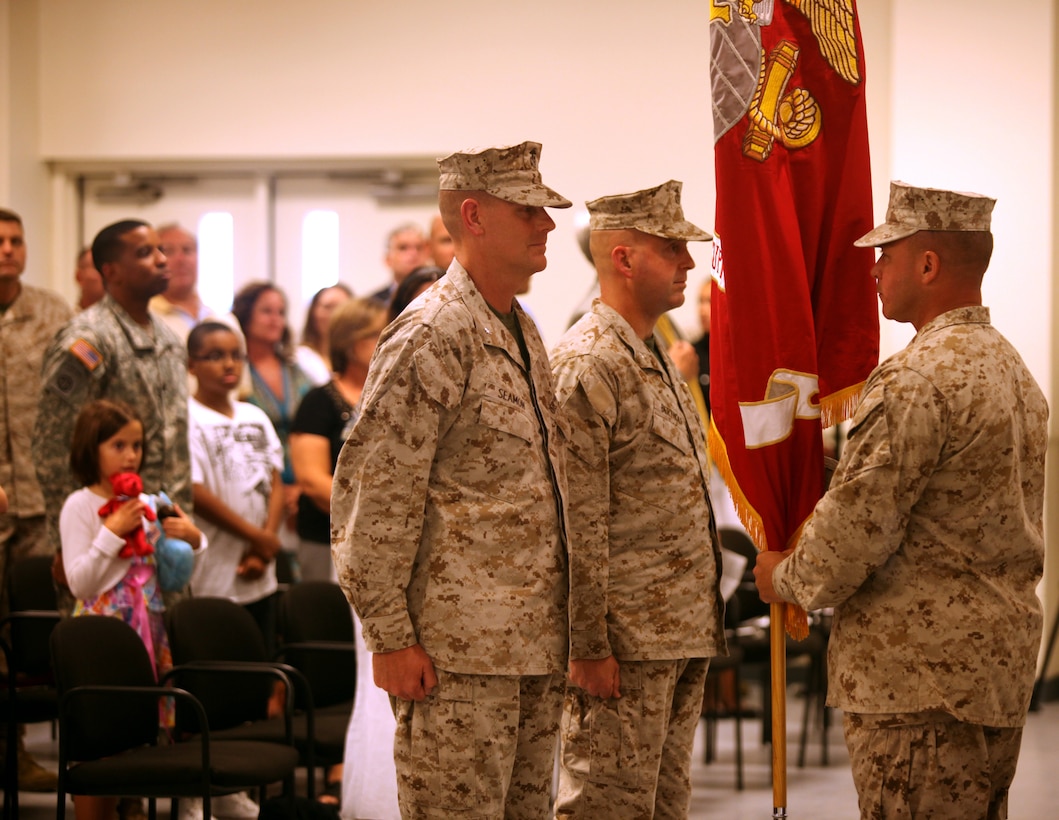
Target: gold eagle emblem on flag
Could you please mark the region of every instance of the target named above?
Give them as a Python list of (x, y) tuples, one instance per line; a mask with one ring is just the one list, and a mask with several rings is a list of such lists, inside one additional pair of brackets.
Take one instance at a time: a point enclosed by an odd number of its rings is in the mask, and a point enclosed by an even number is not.
[[(809, 145), (818, 135), (822, 125), (820, 108), (810, 91), (802, 88), (786, 90), (800, 55), (798, 44), (783, 40), (767, 55), (760, 47), (758, 27), (771, 24), (775, 0), (711, 0), (710, 19), (728, 27), (735, 23), (734, 33), (719, 41), (728, 44), (732, 52), (745, 54), (746, 36), (752, 36), (757, 46), (758, 69), (754, 90), (744, 109), (750, 122), (743, 144), (743, 154), (761, 162), (767, 159), (776, 140), (791, 150)], [(782, 0), (807, 17), (822, 54), (829, 66), (846, 81), (856, 85), (860, 80), (853, 6), (851, 0)], [(730, 115), (721, 118), (720, 104), (715, 99), (715, 140), (734, 123)], [(740, 79), (745, 87), (746, 76), (731, 76), (730, 89), (739, 88)], [(723, 63), (724, 52), (722, 44), (722, 50), (715, 49), (713, 57)], [(731, 102), (732, 93), (725, 94)], [(743, 75), (749, 66), (743, 65)]]

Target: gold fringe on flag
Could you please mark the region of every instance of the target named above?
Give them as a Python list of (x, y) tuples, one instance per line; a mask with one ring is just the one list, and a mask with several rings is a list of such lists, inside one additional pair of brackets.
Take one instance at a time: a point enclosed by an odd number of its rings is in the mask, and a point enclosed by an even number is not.
[(851, 418), (857, 407), (861, 398), (865, 382), (861, 382), (838, 391), (820, 399), (821, 423), (823, 428), (829, 427)]
[[(708, 434), (708, 446), (711, 457), (716, 465), (732, 497), (736, 511), (748, 534), (759, 550), (767, 550), (768, 546), (763, 524), (760, 516), (744, 495), (732, 471), (725, 444), (711, 418)], [(794, 640), (805, 640), (809, 633), (807, 612), (795, 604), (786, 604), (785, 609), (785, 630)], [(797, 532), (791, 542), (796, 543)], [(786, 549), (785, 545), (779, 549)]]

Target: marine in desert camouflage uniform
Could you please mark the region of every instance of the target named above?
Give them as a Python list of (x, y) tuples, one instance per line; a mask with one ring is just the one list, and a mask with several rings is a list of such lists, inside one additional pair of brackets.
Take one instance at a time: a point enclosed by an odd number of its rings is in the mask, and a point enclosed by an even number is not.
[(555, 225), (544, 207), (568, 207), (571, 203), (543, 185), (537, 168), (540, 144), (524, 143), (515, 147), (455, 154), (440, 160), (440, 209), (457, 251), (447, 275), (389, 326), (381, 338), (365, 385), (361, 415), (336, 465), (332, 497), (332, 544), (339, 580), (361, 618), (377, 684), (393, 696), (397, 721), (395, 755), (401, 811), (404, 818), (540, 818), (547, 815), (567, 653), (567, 594), (565, 436), (545, 351), (535, 328), (514, 297), (545, 264), (546, 238)]
[(140, 472), (146, 492), (164, 491), (189, 514), (192, 508), (187, 420), (187, 355), (179, 338), (147, 309), (149, 299), (167, 287), (166, 256), (160, 251), (158, 235), (146, 222), (126, 221), (103, 228), (93, 242), (93, 259), (103, 277), (107, 292), (103, 299), (77, 315), (59, 331), (45, 352), (39, 410), (34, 432), (33, 451), (54, 543), (58, 544), (58, 516), (67, 495), (79, 487), (69, 465), (70, 441), (76, 417), (85, 403), (100, 398), (122, 401), (136, 409), (144, 423), (144, 451)]
[(0, 359), (3, 363), (0, 374), (0, 482), (8, 497), (8, 509), (0, 518), (0, 614), (6, 615), (7, 572), (15, 562), (30, 555), (49, 555), (55, 551), (55, 543), (47, 540), (44, 523), (45, 505), (31, 455), (31, 444), (41, 388), (40, 370), (43, 353), (55, 334), (73, 316), (73, 311), (56, 293), (21, 283), (27, 255), (22, 220), (12, 211), (0, 208)]
[[(55, 552), (57, 542), (48, 540), (45, 524), (45, 506), (31, 454), (32, 434), (41, 387), (40, 373), (43, 351), (56, 332), (72, 315), (72, 310), (56, 293), (22, 283), (27, 257), (27, 246), (21, 217), (13, 211), (0, 208), (0, 448), (0, 487), (7, 495), (6, 510), (0, 510), (0, 617), (9, 615), (7, 595), (10, 571), (15, 564), (32, 555), (47, 556)], [(38, 765), (24, 747), (24, 726), (20, 726), (17, 740), (18, 788), (27, 791), (55, 791), (58, 776)], [(0, 725), (0, 765), (6, 758), (6, 730)], [(7, 675), (6, 656), (0, 653), (0, 675)]]
[(792, 554), (762, 553), (754, 570), (765, 601), (795, 601), (807, 609), (836, 606), (829, 653), (829, 704), (845, 711), (845, 728), (862, 817), (1004, 818), (1033, 683), (1043, 616), (1035, 590), (1043, 569), (1043, 491), (1048, 409), (1043, 394), (1015, 349), (990, 325), (988, 308), (981, 306), (981, 282), (991, 254), (990, 216), (995, 200), (977, 195), (918, 188), (894, 181), (885, 223), (859, 239), (857, 245), (882, 247), (874, 272), (885, 317), (914, 324), (917, 334), (906, 348), (880, 365), (869, 378), (831, 487), (817, 507)]
[(710, 657), (726, 653), (719, 588), (720, 554), (708, 492), (708, 465), (702, 423), (690, 393), (654, 328), (659, 316), (683, 303), (688, 270), (694, 267), (687, 241), (712, 239), (710, 234), (685, 220), (680, 202), (681, 182), (670, 181), (656, 188), (589, 201), (591, 251), (602, 291), (590, 309), (564, 336), (551, 355), (558, 393), (570, 426), (571, 683), (567, 688), (562, 725), (562, 765), (555, 818), (686, 818), (690, 801), (690, 757)]

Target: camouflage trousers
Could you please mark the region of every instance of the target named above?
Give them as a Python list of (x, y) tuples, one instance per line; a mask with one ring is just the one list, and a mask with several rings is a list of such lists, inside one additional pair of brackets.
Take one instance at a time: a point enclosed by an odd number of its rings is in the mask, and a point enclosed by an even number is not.
[(946, 713), (932, 711), (907, 714), (845, 714), (844, 727), (862, 820), (890, 820), (894, 818), (929, 818), (933, 820), (1001, 820), (1008, 817), (1007, 802), (1009, 788), (1015, 773), (1023, 728), (994, 728), (961, 722)]
[(687, 817), (690, 801), (690, 761), (695, 730), (700, 716), (709, 659), (664, 661), (628, 661), (620, 663), (620, 699), (600, 699), (568, 684), (561, 726), (561, 768), (555, 820), (598, 820), (644, 820)]
[(563, 675), (527, 676), (496, 676), (463, 674), (437, 669), (438, 687), (422, 702), (395, 700), (397, 724), (394, 750), (401, 815), (404, 820), (449, 820), (456, 818), (502, 820), (539, 820), (548, 816), (563, 692)]

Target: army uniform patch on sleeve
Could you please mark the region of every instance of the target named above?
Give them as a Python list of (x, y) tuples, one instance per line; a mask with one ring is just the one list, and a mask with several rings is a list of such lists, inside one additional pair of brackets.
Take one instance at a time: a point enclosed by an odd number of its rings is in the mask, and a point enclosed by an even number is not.
[(48, 389), (62, 398), (67, 399), (88, 379), (96, 368), (103, 363), (103, 357), (97, 349), (84, 339), (77, 339), (68, 350), (70, 355), (65, 357), (61, 365), (48, 384)]
[(75, 357), (91, 372), (102, 363), (102, 357), (98, 350), (85, 339), (79, 338), (71, 345), (69, 351)]

